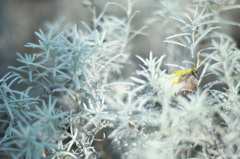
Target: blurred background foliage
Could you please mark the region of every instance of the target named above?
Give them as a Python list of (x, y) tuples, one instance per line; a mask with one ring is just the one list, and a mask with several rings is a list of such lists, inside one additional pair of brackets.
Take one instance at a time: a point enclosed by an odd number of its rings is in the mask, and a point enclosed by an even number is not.
[[(64, 24), (79, 23), (83, 21), (91, 27), (91, 14), (87, 8), (83, 6), (81, 0), (73, 0), (69, 1), (61, 0), (1, 0), (0, 3), (0, 74), (1, 78), (8, 71), (7, 68), (10, 65), (16, 65), (16, 52), (25, 53), (33, 53), (37, 51), (23, 46), (28, 42), (37, 43), (37, 38), (34, 32), (39, 30), (40, 28), (44, 30), (44, 26), (49, 22), (53, 22), (63, 17), (64, 19)], [(135, 55), (139, 55), (143, 57), (147, 57), (149, 52), (153, 50), (153, 55), (160, 57), (163, 54), (168, 54), (165, 63), (169, 63), (181, 65), (183, 60), (190, 60), (187, 52), (185, 55), (181, 49), (181, 56), (175, 56), (180, 50), (166, 50), (166, 43), (163, 42), (168, 35), (168, 28), (162, 28), (164, 25), (158, 23), (170, 23), (174, 26), (174, 21), (159, 21), (158, 15), (153, 14), (158, 14), (156, 11), (159, 6), (159, 0), (140, 0), (134, 5), (135, 9), (139, 11), (133, 21), (133, 27), (138, 28), (145, 25), (149, 27), (145, 30), (146, 36), (139, 35), (131, 42), (132, 46), (131, 57), (132, 61), (137, 61)], [(240, 28), (237, 26), (223, 25), (224, 32), (228, 34), (234, 38), (240, 48)], [(240, 10), (231, 10), (224, 12), (222, 16), (230, 21), (240, 22)], [(109, 15), (115, 15), (119, 17), (125, 17), (124, 12), (116, 6), (112, 6), (107, 9), (106, 14)], [(102, 0), (97, 2), (97, 12), (100, 13), (108, 0)], [(135, 69), (137, 65), (131, 66), (133, 70), (126, 69), (123, 73), (125, 76), (129, 76)], [(111, 1), (121, 3), (124, 5), (125, 1), (118, 1)], [(176, 1), (177, 8), (181, 5)], [(171, 69), (167, 71), (170, 73), (175, 69)], [(80, 24), (79, 26), (84, 28), (84, 26)]]

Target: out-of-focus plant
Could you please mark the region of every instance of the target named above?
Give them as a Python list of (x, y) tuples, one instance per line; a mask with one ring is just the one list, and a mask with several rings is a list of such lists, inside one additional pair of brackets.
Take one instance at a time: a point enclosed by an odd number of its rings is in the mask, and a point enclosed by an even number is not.
[[(236, 22), (227, 22), (221, 19), (221, 12), (232, 9), (238, 9), (239, 5), (234, 5), (234, 1), (220, 0), (206, 0), (178, 1), (184, 4), (180, 6), (174, 1), (159, 1), (153, 19), (161, 21), (165, 30), (166, 51), (176, 50), (173, 56), (187, 55), (184, 63), (198, 63), (196, 58), (199, 54), (201, 58), (200, 66), (191, 67), (199, 73), (198, 90), (194, 89), (191, 94), (184, 94), (178, 93), (189, 83), (177, 82), (173, 83), (171, 77), (163, 67), (166, 62), (166, 56), (154, 57), (151, 52), (148, 59), (136, 56), (141, 62), (140, 69), (135, 72), (130, 79), (124, 79), (122, 73), (125, 63), (128, 63), (131, 51), (128, 46), (130, 41), (143, 32), (147, 27), (136, 27), (131, 24), (136, 15), (133, 6), (136, 1), (126, 0), (126, 6), (113, 2), (108, 2), (98, 15), (97, 8), (100, 1), (92, 0), (83, 0), (83, 4), (92, 14), (92, 27), (83, 22), (84, 30), (75, 25), (60, 30), (59, 25), (48, 23), (46, 33), (40, 29), (36, 34), (39, 40), (37, 44), (29, 43), (25, 46), (41, 50), (37, 53), (23, 55), (19, 53), (17, 60), (21, 65), (17, 67), (11, 66), (12, 72), (1, 78), (0, 83), (0, 150), (2, 158), (57, 158), (84, 158), (88, 159), (101, 158), (189, 158), (239, 158), (240, 154), (239, 149), (239, 127), (240, 101), (239, 88), (240, 52), (232, 38), (221, 32), (220, 23), (236, 25)], [(126, 16), (120, 18), (106, 13), (110, 6), (116, 6), (125, 12)], [(210, 75), (214, 75), (217, 80), (202, 84), (203, 79)], [(25, 90), (15, 90), (11, 87), (15, 84), (22, 85)], [(175, 66), (185, 69), (178, 63), (172, 63), (168, 66)], [(177, 25), (172, 26), (173, 22)]]

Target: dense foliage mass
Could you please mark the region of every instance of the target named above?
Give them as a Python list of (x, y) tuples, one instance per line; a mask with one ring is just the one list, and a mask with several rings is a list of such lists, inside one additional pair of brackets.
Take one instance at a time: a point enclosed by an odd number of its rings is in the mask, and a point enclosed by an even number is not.
[[(226, 11), (239, 9), (234, 0), (162, 0), (158, 0), (151, 17), (146, 21), (146, 26), (137, 27), (132, 23), (136, 13), (133, 6), (137, 1), (127, 0), (122, 4), (109, 1), (98, 15), (96, 9), (99, 1), (91, 0), (83, 0), (83, 5), (89, 9), (93, 16), (92, 27), (83, 22), (84, 30), (75, 25), (61, 28), (59, 23), (48, 25), (46, 33), (40, 30), (36, 34), (39, 40), (37, 44), (29, 43), (25, 46), (41, 51), (33, 54), (17, 54), (20, 65), (15, 67), (9, 67), (12, 71), (0, 79), (0, 153), (2, 158), (17, 158), (34, 159), (43, 158), (71, 158), (75, 159), (80, 158), (92, 159), (103, 158), (149, 159), (200, 158), (240, 158), (240, 117), (240, 97), (239, 93), (240, 81), (240, 51), (236, 46), (235, 40), (221, 30), (221, 25), (240, 25), (235, 22), (223, 19), (221, 15)], [(142, 64), (129, 79), (122, 75), (126, 63), (130, 63), (129, 56), (136, 46), (128, 47), (133, 39), (140, 34), (145, 34), (147, 26), (156, 25), (165, 35), (165, 49), (172, 53), (170, 57), (174, 58), (187, 54), (186, 59), (196, 64), (198, 53), (201, 57), (199, 66), (190, 66), (197, 69), (199, 76), (197, 89), (188, 94), (179, 94), (190, 82), (173, 83), (164, 66), (165, 54), (155, 58), (151, 52), (146, 60), (139, 56), (133, 58), (138, 59)], [(116, 6), (127, 14), (124, 18), (107, 14), (107, 9)], [(11, 87), (17, 84), (21, 90), (16, 90)], [(177, 63), (171, 63), (169, 67), (173, 66)], [(204, 80), (211, 76), (210, 80)]]

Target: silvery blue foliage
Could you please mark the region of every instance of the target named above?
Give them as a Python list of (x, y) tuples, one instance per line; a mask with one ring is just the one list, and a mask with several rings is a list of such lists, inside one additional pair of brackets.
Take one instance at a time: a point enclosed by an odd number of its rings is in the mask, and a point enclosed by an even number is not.
[[(50, 158), (54, 159), (71, 158), (84, 158), (88, 159), (107, 158), (139, 159), (166, 158), (239, 158), (240, 98), (239, 92), (240, 82), (240, 52), (234, 40), (223, 32), (219, 26), (223, 23), (233, 25), (238, 23), (221, 20), (220, 14), (226, 10), (239, 9), (239, 5), (234, 5), (234, 1), (222, 0), (196, 0), (190, 1), (180, 0), (181, 6), (176, 5), (175, 1), (158, 1), (153, 16), (148, 18), (153, 22), (160, 21), (160, 27), (166, 35), (165, 44), (166, 50), (173, 50), (173, 56), (180, 56), (176, 53), (187, 53), (187, 59), (191, 59), (194, 64), (198, 53), (201, 58), (199, 70), (200, 75), (198, 88), (194, 93), (184, 96), (178, 93), (185, 85), (172, 83), (167, 70), (164, 66), (167, 57), (163, 55), (156, 57), (150, 51), (148, 59), (140, 56), (134, 57), (142, 63), (130, 78), (124, 79), (122, 72), (129, 60), (130, 53), (134, 50), (135, 46), (128, 47), (135, 37), (147, 30), (147, 26), (133, 27), (133, 20), (136, 14), (133, 7), (136, 1), (126, 0), (126, 6), (113, 2), (108, 2), (97, 16), (96, 9), (99, 3), (94, 0), (84, 0), (83, 5), (89, 9), (93, 16), (91, 27), (82, 21), (83, 30), (76, 24), (63, 28), (59, 27), (59, 22), (48, 24), (46, 32), (40, 29), (36, 34), (39, 43), (27, 43), (26, 47), (37, 49), (39, 53), (29, 54), (24, 54), (17, 53), (17, 60), (20, 65), (8, 67), (13, 71), (0, 78), (0, 158)], [(107, 11), (112, 5), (124, 11), (126, 16), (121, 18), (108, 14)], [(18, 84), (22, 90), (13, 90), (13, 84)], [(215, 76), (211, 81), (203, 82), (209, 76)], [(168, 66), (177, 66), (173, 63)]]

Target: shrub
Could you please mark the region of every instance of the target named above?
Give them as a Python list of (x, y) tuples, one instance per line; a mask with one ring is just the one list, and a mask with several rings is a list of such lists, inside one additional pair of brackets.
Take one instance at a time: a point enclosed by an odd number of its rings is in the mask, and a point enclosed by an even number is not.
[[(39, 44), (29, 43), (25, 46), (41, 50), (37, 53), (23, 55), (18, 53), (17, 61), (22, 65), (18, 67), (10, 66), (12, 71), (0, 79), (0, 98), (1, 130), (0, 150), (2, 157), (11, 158), (144, 158), (239, 158), (240, 98), (239, 92), (240, 82), (240, 52), (233, 39), (222, 31), (220, 25), (224, 24), (233, 25), (240, 25), (235, 22), (224, 21), (221, 16), (224, 11), (240, 8), (233, 0), (196, 0), (190, 1), (184, 0), (178, 1), (158, 0), (156, 10), (148, 20), (148, 26), (158, 25), (166, 35), (165, 46), (168, 51), (174, 50), (174, 54), (164, 55), (157, 57), (150, 53), (149, 58), (137, 57), (142, 64), (130, 78), (122, 76), (122, 71), (129, 60), (130, 52), (135, 48), (129, 49), (130, 42), (139, 34), (145, 34), (146, 26), (134, 29), (132, 22), (136, 14), (133, 7), (135, 1), (127, 0), (126, 6), (113, 2), (108, 2), (98, 16), (96, 12), (97, 0), (86, 1), (82, 3), (89, 9), (93, 16), (93, 23), (92, 28), (82, 21), (85, 30), (75, 25), (60, 30), (53, 24), (48, 26), (46, 33), (40, 30), (36, 34), (39, 40)], [(194, 61), (195, 66), (187, 65), (187, 67), (195, 67), (199, 77), (191, 76), (197, 79), (198, 90), (191, 90), (190, 94), (181, 93), (191, 82), (185, 78), (183, 82), (173, 82), (171, 77), (163, 66), (165, 59), (172, 59), (182, 54), (185, 59)], [(121, 18), (105, 13), (110, 6), (117, 6), (126, 12), (126, 18)], [(21, 84), (22, 90), (16, 90), (11, 87), (15, 84)], [(215, 77), (209, 82), (203, 81), (210, 75)], [(183, 75), (178, 71), (173, 74), (178, 78)], [(177, 65), (168, 64), (170, 70)], [(197, 64), (199, 60), (196, 55), (200, 55), (201, 63)]]

